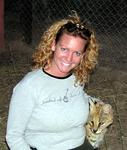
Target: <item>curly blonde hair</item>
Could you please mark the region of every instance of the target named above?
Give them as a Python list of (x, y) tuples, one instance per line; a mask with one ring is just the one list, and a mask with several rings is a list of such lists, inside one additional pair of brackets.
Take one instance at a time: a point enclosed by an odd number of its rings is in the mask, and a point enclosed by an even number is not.
[[(78, 16), (76, 12), (75, 14), (68, 17), (68, 18), (57, 21), (53, 24), (51, 25), (47, 31), (45, 31), (41, 38), (41, 40), (32, 58), (33, 58), (33, 69), (42, 68), (44, 68), (46, 64), (50, 65), (53, 57), (53, 51), (51, 50), (51, 46), (57, 34), (61, 28), (62, 27), (68, 23), (70, 22), (74, 24), (82, 24), (82, 23), (79, 16)], [(85, 54), (81, 60), (81, 61), (77, 67), (72, 70), (73, 74), (75, 75), (76, 79), (75, 83), (80, 83), (78, 84), (83, 85), (88, 82), (90, 73), (94, 68), (97, 63), (98, 51), (98, 44), (93, 30), (87, 27), (85, 23), (85, 27), (87, 30), (88, 28), (91, 33), (91, 35), (85, 51)]]

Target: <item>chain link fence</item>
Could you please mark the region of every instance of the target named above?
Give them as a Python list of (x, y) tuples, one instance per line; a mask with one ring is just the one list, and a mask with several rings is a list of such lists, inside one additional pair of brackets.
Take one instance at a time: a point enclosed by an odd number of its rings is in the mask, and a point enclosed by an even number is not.
[[(127, 141), (127, 131), (125, 126), (121, 124), (121, 118), (125, 118), (126, 110), (117, 105), (114, 101), (119, 99), (118, 105), (121, 101), (122, 106), (127, 106), (126, 99), (126, 73), (124, 78), (119, 76), (123, 73), (127, 72), (127, 41), (126, 43), (127, 35), (127, 4), (126, 0), (12, 0), (5, 0), (5, 37), (6, 43), (4, 51), (0, 51), (0, 117), (0, 150), (7, 150), (7, 147), (5, 143), (5, 133), (7, 117), (8, 108), (8, 104), (10, 100), (11, 93), (14, 86), (24, 75), (30, 67), (31, 55), (39, 41), (42, 34), (52, 22), (58, 19), (63, 18), (67, 16), (71, 13), (71, 10), (76, 10), (83, 20), (86, 20), (95, 30), (98, 39), (100, 44), (99, 66), (103, 68), (99, 73), (98, 71), (96, 77), (92, 81), (93, 85), (92, 89), (94, 94), (99, 95), (103, 97), (109, 96), (110, 101), (116, 109), (115, 111), (117, 119), (115, 121), (112, 132), (113, 137), (108, 138), (107, 136), (105, 145), (114, 147), (116, 148), (104, 148), (104, 150), (125, 150)], [(116, 95), (111, 95), (114, 87)], [(117, 79), (120, 80), (120, 85), (116, 82)], [(122, 114), (120, 115), (118, 113), (119, 108)], [(124, 121), (127, 119), (123, 119), (123, 123), (125, 125)], [(118, 143), (113, 145), (113, 142)], [(125, 142), (125, 149), (123, 148)], [(122, 93), (124, 96), (121, 98)], [(118, 97), (118, 92), (120, 94)], [(101, 78), (100, 73), (101, 71)]]
[[(117, 66), (116, 63), (127, 63), (125, 58), (127, 58), (127, 52), (126, 48), (127, 46), (126, 42), (127, 34), (127, 4), (126, 0), (118, 0), (120, 1), (112, 0), (88, 0), (90, 1), (82, 0), (53, 0), (16, 0), (10, 1), (12, 0), (5, 0), (5, 26), (7, 26), (6, 31), (6, 37), (12, 40), (18, 36), (22, 40), (33, 45), (37, 44), (44, 30), (54, 21), (60, 18), (63, 18), (67, 16), (71, 13), (71, 10), (76, 10), (83, 20), (86, 20), (95, 30), (100, 43), (101, 48), (100, 55), (101, 63), (104, 65), (109, 64), (113, 66)], [(112, 58), (109, 56), (113, 56)]]

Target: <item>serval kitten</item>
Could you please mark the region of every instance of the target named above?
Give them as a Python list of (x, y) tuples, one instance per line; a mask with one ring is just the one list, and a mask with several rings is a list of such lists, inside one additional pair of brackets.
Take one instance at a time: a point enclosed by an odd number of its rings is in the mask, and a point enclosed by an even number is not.
[(86, 137), (91, 145), (95, 148), (95, 149), (100, 147), (100, 146), (103, 142), (105, 133), (107, 132), (108, 128), (113, 122), (113, 112), (112, 108), (110, 104), (106, 104), (103, 102), (99, 100), (94, 98), (90, 98), (89, 101), (90, 107), (90, 111), (89, 115), (88, 120), (85, 126), (86, 130)]

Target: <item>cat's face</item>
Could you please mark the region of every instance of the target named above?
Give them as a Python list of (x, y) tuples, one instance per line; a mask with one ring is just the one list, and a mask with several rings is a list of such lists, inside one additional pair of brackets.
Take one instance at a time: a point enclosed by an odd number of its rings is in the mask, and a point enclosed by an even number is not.
[(111, 105), (107, 104), (103, 104), (98, 102), (96, 103), (93, 102), (93, 104), (90, 104), (90, 113), (88, 121), (86, 125), (86, 128), (90, 131), (88, 132), (92, 132), (94, 134), (98, 134), (102, 132), (106, 132), (107, 128), (107, 126), (108, 128), (111, 123), (112, 125), (113, 119), (113, 114)]

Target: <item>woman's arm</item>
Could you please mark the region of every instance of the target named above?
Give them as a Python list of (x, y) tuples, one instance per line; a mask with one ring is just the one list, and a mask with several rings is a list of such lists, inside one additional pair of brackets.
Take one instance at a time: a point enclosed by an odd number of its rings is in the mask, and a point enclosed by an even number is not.
[(26, 127), (29, 120), (31, 116), (35, 101), (34, 102), (35, 96), (34, 98), (33, 90), (30, 86), (27, 81), (20, 81), (16, 87), (14, 88), (13, 93), (11, 99), (9, 110), (9, 114), (7, 124), (7, 128), (6, 139), (9, 146), (11, 150), (30, 150), (30, 148), (28, 144), (26, 143), (25, 138), (24, 136)]

